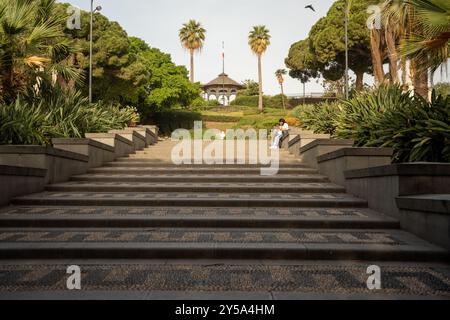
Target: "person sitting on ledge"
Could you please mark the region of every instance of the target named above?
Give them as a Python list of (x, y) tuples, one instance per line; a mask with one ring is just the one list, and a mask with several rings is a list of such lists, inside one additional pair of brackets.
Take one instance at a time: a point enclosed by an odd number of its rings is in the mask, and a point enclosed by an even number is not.
[(286, 119), (280, 119), (278, 124), (274, 129), (272, 132), (273, 139), (272, 142), (270, 149), (274, 150), (275, 149), (279, 149), (280, 147), (280, 141), (289, 134), (289, 126), (285, 120)]

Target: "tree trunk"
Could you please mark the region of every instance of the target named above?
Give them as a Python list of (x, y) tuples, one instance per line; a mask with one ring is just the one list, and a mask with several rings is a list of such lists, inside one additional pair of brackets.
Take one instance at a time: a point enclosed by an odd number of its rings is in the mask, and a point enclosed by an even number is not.
[(356, 92), (361, 92), (363, 88), (364, 72), (362, 72), (358, 71), (360, 72), (355, 72), (356, 76)]
[(371, 31), (371, 50), (373, 67), (373, 71), (376, 85), (380, 85), (383, 81), (384, 79), (383, 64), (381, 50), (381, 39), (379, 30), (374, 29), (372, 30)]
[(394, 29), (392, 25), (391, 26), (392, 22), (391, 22), (386, 26), (385, 35), (386, 43), (388, 51), (389, 59), (390, 74), (390, 78), (391, 84), (397, 83), (399, 82), (398, 73), (398, 55), (394, 33)]
[(282, 102), (283, 110), (287, 109), (286, 108), (284, 96), (284, 90), (283, 83), (280, 83), (281, 89), (281, 94)]
[(193, 84), (194, 82), (194, 50), (192, 49), (190, 49), (190, 80)]
[(263, 99), (262, 80), (262, 56), (260, 55), (258, 55), (258, 74), (259, 92), (259, 97), (258, 108), (260, 112), (263, 112)]
[(413, 75), (412, 80), (414, 88), (414, 92), (418, 94), (424, 98), (428, 100), (429, 89), (428, 84), (428, 70), (421, 65), (417, 61), (411, 60), (412, 67), (414, 72)]
[(408, 82), (407, 75), (407, 63), (406, 58), (402, 58), (401, 61), (402, 79), (402, 84), (403, 90), (408, 90), (408, 89), (407, 80)]

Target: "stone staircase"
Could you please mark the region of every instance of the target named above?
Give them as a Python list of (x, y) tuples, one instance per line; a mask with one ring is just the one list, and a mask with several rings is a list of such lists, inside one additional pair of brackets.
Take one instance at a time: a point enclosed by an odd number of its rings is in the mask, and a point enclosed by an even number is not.
[(293, 298), (318, 294), (332, 294), (339, 296), (352, 294), (375, 295), (366, 288), (367, 267), (373, 264), (381, 265), (386, 287), (378, 294), (408, 296), (434, 295), (441, 296), (450, 295), (450, 269), (447, 264), (448, 252), (401, 230), (398, 221), (368, 209), (365, 201), (346, 194), (344, 188), (332, 184), (315, 170), (307, 167), (286, 151), (281, 152), (281, 170), (277, 176), (261, 176), (258, 165), (192, 165), (176, 166), (170, 163), (170, 151), (173, 144), (167, 141), (148, 148), (129, 158), (123, 158), (79, 176), (73, 176), (70, 182), (46, 186), (46, 192), (16, 198), (11, 206), (0, 210), (0, 297), (19, 292), (54, 292), (56, 297), (64, 290), (65, 268), (71, 264), (80, 265), (84, 273), (83, 282), (88, 292), (121, 292), (140, 291), (173, 293), (172, 297), (181, 297), (184, 291), (214, 294), (230, 292), (244, 293), (246, 298)]

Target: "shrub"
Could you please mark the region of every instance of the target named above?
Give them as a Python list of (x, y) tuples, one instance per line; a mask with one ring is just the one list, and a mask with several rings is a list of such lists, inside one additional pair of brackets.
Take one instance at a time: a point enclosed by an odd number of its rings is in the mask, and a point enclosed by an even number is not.
[(335, 120), (341, 110), (340, 104), (336, 102), (330, 103), (326, 102), (321, 104), (313, 105), (302, 105), (295, 108), (292, 112), (292, 116), (299, 119), (300, 125), (303, 129), (310, 130), (316, 133), (320, 133), (334, 135), (336, 129), (336, 125)]
[(30, 92), (17, 99), (14, 103), (1, 106), (0, 125), (0, 144), (37, 144), (42, 145), (49, 144), (51, 139), (55, 137), (74, 138), (80, 138), (89, 132), (105, 132), (111, 129), (122, 129), (132, 120), (137, 121), (139, 116), (135, 108), (129, 107), (123, 108), (119, 105), (99, 103), (89, 104), (88, 100), (78, 92), (63, 91), (56, 87), (43, 96)]
[(285, 119), (289, 126), (296, 127), (300, 127), (301, 124), (299, 119), (294, 117), (288, 117)]
[(437, 96), (434, 92), (430, 103), (426, 101), (421, 97), (416, 96), (413, 103), (409, 104), (397, 105), (392, 108), (387, 110), (382, 116), (377, 118), (375, 132), (376, 138), (367, 142), (366, 146), (392, 147), (394, 150), (394, 162), (417, 162), (421, 161), (434, 162), (445, 162), (450, 163), (450, 96)]
[(384, 85), (373, 91), (365, 91), (350, 100), (342, 102), (342, 111), (338, 116), (336, 120), (337, 127), (336, 130), (336, 136), (355, 140), (355, 146), (365, 146), (369, 141), (373, 141), (377, 139), (376, 129), (379, 120), (387, 110), (391, 110), (397, 107), (403, 109), (414, 104), (414, 99), (409, 92), (404, 92), (400, 86), (390, 86)]
[(240, 117), (229, 116), (223, 115), (203, 115), (202, 118), (203, 121), (212, 122), (238, 122), (240, 119)]
[(152, 117), (154, 122), (158, 125), (161, 133), (165, 135), (170, 136), (174, 130), (179, 129), (185, 129), (189, 130), (194, 128), (194, 121), (202, 121), (202, 115), (196, 112), (180, 111), (164, 111), (160, 112), (154, 113)]

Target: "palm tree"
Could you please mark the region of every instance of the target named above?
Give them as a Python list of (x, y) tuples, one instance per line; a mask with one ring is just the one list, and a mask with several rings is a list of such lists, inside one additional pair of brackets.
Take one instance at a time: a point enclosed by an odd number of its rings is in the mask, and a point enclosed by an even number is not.
[(284, 69), (279, 69), (275, 72), (275, 76), (276, 76), (281, 89), (282, 105), (284, 110), (285, 108), (284, 91), (284, 86), (283, 88), (284, 80), (284, 75), (288, 74), (286, 73), (288, 72)]
[(409, 0), (408, 2), (413, 9), (415, 13), (416, 18), (413, 25), (414, 29), (420, 30), (423, 32), (411, 34), (401, 46), (400, 50), (403, 55), (423, 62), (423, 68), (430, 68), (432, 72), (436, 71), (440, 66), (447, 63), (450, 52), (450, 25), (449, 21), (450, 3), (448, 0)]
[(194, 55), (195, 51), (200, 50), (203, 46), (206, 36), (206, 30), (202, 27), (201, 23), (195, 20), (191, 20), (187, 23), (183, 24), (183, 26), (179, 32), (179, 37), (183, 47), (190, 52), (190, 78), (191, 82), (194, 82)]
[(18, 0), (0, 0), (0, 68), (2, 97), (5, 102), (12, 102), (20, 92), (31, 86), (39, 86), (44, 81), (52, 82), (52, 76), (56, 73), (67, 80), (75, 79), (80, 75), (74, 69), (61, 63), (73, 51), (68, 41), (64, 39), (63, 26), (66, 17), (56, 14), (55, 0), (28, 1)]
[(270, 37), (269, 30), (263, 25), (253, 27), (249, 34), (249, 44), (253, 52), (257, 55), (258, 59), (258, 68), (259, 96), (259, 100), (258, 107), (260, 112), (264, 111), (263, 110), (263, 101), (262, 78), (262, 64), (261, 62), (263, 53), (265, 52), (270, 44), (270, 40), (271, 36)]

